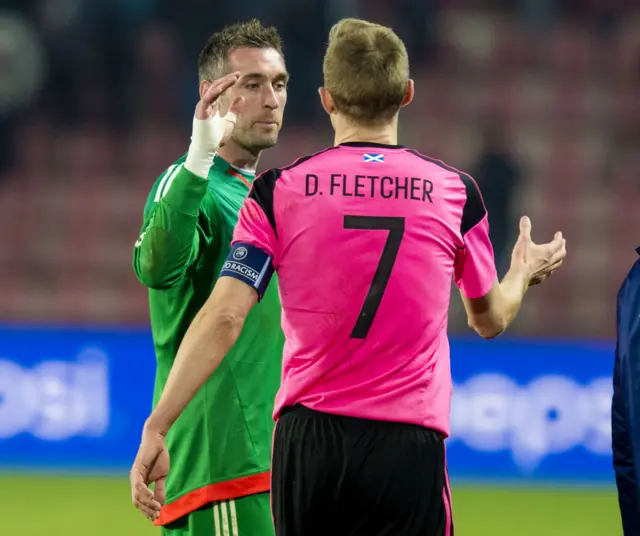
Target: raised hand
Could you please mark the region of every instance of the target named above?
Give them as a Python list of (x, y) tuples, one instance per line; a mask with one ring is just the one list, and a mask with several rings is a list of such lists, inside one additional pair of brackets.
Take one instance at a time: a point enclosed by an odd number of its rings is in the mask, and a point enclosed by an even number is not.
[(233, 132), (238, 115), (241, 111), (244, 101), (244, 97), (238, 97), (234, 101), (225, 115), (221, 117), (219, 107), (219, 98), (238, 81), (239, 73), (235, 72), (225, 76), (213, 82), (196, 106), (193, 123), (193, 128), (188, 156), (184, 166), (199, 176), (206, 177), (209, 169), (218, 151), (230, 138)]
[(544, 244), (535, 244), (531, 237), (532, 224), (528, 217), (523, 216), (520, 221), (520, 234), (512, 252), (511, 267), (519, 271), (523, 271), (529, 282), (529, 286), (539, 284), (548, 278), (553, 272), (559, 268), (566, 257), (566, 242), (561, 232), (556, 232), (552, 241)]

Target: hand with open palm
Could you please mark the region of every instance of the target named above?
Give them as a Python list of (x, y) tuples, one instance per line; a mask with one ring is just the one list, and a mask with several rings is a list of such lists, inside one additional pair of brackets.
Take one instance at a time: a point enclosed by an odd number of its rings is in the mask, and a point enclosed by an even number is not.
[(531, 220), (524, 215), (520, 221), (520, 234), (512, 252), (511, 263), (512, 269), (523, 271), (529, 282), (529, 286), (535, 285), (544, 281), (556, 270), (561, 266), (566, 256), (566, 242), (561, 232), (556, 232), (553, 241), (543, 244), (535, 244), (531, 237)]
[(236, 72), (225, 76), (213, 82), (202, 96), (196, 107), (194, 116), (191, 143), (184, 167), (198, 176), (206, 177), (218, 151), (231, 138), (238, 115), (241, 111), (244, 103), (244, 97), (236, 98), (225, 115), (220, 115), (219, 98), (238, 81), (240, 74)]

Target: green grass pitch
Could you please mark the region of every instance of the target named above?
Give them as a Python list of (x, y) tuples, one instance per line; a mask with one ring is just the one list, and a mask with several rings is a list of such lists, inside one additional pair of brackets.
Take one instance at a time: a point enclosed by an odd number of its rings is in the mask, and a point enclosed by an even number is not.
[[(28, 536), (146, 536), (159, 535), (159, 531), (141, 516), (131, 505), (127, 477), (97, 477), (34, 475), (0, 475), (0, 500), (2, 515), (0, 534)], [(452, 492), (457, 536), (621, 536), (621, 531), (615, 490), (601, 488), (583, 489), (553, 486), (529, 488), (502, 485), (488, 486), (458, 484), (454, 482)]]

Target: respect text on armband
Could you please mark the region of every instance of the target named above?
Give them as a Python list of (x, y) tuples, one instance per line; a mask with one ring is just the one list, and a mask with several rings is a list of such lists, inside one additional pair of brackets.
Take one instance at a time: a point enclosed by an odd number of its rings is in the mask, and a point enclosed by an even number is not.
[(226, 261), (223, 266), (223, 271), (228, 271), (243, 275), (248, 278), (254, 282), (258, 281), (260, 275), (257, 271), (246, 265), (238, 262), (230, 261)]

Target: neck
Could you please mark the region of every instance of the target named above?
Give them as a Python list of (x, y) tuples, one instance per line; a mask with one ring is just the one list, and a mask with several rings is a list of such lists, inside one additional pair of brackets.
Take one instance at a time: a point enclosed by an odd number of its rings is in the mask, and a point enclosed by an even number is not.
[(218, 155), (229, 164), (237, 168), (251, 170), (255, 170), (257, 166), (260, 156), (260, 152), (254, 154), (244, 147), (238, 144), (234, 139), (230, 139), (218, 152)]
[(340, 117), (335, 119), (334, 124), (335, 134), (334, 141), (334, 145), (350, 142), (366, 142), (390, 145), (398, 145), (398, 121), (396, 116), (388, 123), (382, 125), (370, 126), (360, 125)]

